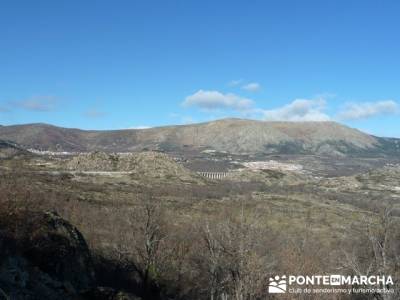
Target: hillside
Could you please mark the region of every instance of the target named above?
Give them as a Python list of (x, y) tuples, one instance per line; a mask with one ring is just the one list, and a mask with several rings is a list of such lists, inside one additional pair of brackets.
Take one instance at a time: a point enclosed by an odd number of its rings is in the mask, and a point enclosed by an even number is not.
[(0, 159), (3, 158), (10, 158), (21, 155), (27, 155), (30, 153), (21, 147), (12, 142), (1, 140), (0, 141)]
[(44, 124), (34, 124), (7, 126), (0, 127), (0, 139), (10, 140), (29, 148), (34, 148), (39, 150), (66, 151), (92, 151), (123, 152), (147, 150), (182, 151), (189, 149), (209, 149), (236, 154), (268, 154), (272, 153), (291, 154), (311, 154), (341, 156), (356, 154), (376, 155), (400, 153), (400, 140), (375, 137), (334, 122), (267, 122), (251, 120), (233, 119), (226, 119), (206, 123), (139, 129), (100, 131), (90, 131), (62, 128)]

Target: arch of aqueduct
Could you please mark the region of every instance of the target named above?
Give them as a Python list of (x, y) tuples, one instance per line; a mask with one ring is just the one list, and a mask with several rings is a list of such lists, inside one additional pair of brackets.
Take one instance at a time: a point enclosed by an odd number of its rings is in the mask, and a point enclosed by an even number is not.
[(212, 179), (222, 179), (228, 176), (230, 174), (227, 172), (196, 172), (200, 175), (207, 178)]

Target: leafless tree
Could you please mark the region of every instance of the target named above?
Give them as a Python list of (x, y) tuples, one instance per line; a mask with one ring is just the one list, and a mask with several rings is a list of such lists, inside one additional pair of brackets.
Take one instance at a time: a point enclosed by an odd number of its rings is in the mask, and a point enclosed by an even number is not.
[(163, 259), (162, 246), (167, 236), (164, 224), (164, 218), (162, 209), (160, 205), (153, 197), (149, 196), (145, 203), (133, 211), (131, 218), (133, 239), (132, 240), (133, 247), (132, 252), (134, 259), (134, 267), (140, 278), (143, 288), (144, 293), (148, 295), (153, 286), (157, 281)]
[(393, 207), (386, 206), (375, 216), (366, 216), (362, 222), (361, 230), (353, 229), (348, 238), (351, 239), (350, 246), (343, 251), (345, 259), (344, 266), (349, 269), (357, 275), (370, 275), (387, 276), (391, 275), (394, 281), (394, 286), (388, 286), (381, 284), (380, 288), (394, 289), (396, 293), (378, 293), (374, 295), (375, 299), (389, 300), (400, 299), (399, 266), (400, 268), (399, 252), (400, 248), (398, 244), (399, 232), (399, 221), (392, 215)]
[(242, 206), (241, 211), (238, 216), (228, 216), (222, 217), (220, 222), (214, 222), (211, 226), (208, 222), (203, 226), (202, 235), (205, 247), (204, 260), (207, 265), (207, 269), (209, 276), (209, 283), (210, 299), (224, 298), (229, 296), (236, 300), (253, 299), (262, 294), (263, 287), (265, 284), (266, 269), (268, 266), (266, 259), (268, 249), (267, 245), (263, 244), (258, 229), (259, 224), (256, 216), (246, 216)]

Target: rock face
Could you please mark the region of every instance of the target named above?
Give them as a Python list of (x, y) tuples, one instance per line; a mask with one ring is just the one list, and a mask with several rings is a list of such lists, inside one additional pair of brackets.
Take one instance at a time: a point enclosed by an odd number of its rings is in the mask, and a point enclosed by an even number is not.
[(334, 122), (271, 122), (237, 119), (224, 119), (211, 122), (178, 126), (171, 126), (143, 129), (139, 129), (104, 131), (90, 131), (62, 128), (44, 124), (34, 124), (10, 126), (4, 126), (0, 128), (0, 139), (11, 140), (28, 148), (43, 150), (79, 152), (97, 151), (118, 152), (144, 151), (144, 149), (170, 151), (185, 151), (189, 149), (205, 150), (205, 148), (235, 154), (263, 154), (267, 153), (296, 154), (312, 154), (338, 156), (356, 154), (377, 155), (388, 154), (392, 155), (400, 153), (400, 140), (378, 138)]
[(88, 248), (84, 239), (78, 230), (54, 213), (24, 213), (17, 212), (0, 216), (0, 292), (6, 295), (11, 299), (80, 299), (79, 293), (92, 287), (95, 281), (94, 270)]
[(14, 211), (10, 213), (0, 210), (0, 299), (36, 300), (49, 299), (77, 300), (82, 299), (99, 300), (136, 300), (141, 299), (133, 295), (107, 287), (96, 287), (95, 273), (89, 249), (82, 235), (76, 228), (54, 213), (48, 212), (44, 213), (40, 212)]

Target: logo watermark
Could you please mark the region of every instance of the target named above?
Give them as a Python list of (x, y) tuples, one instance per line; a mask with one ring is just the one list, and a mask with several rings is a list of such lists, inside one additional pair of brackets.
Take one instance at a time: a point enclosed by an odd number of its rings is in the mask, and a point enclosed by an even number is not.
[(300, 294), (313, 294), (334, 293), (357, 294), (373, 294), (377, 293), (382, 294), (387, 294), (394, 293), (393, 282), (393, 278), (390, 276), (348, 276), (335, 274), (333, 275), (319, 275), (305, 276), (283, 275), (279, 276), (277, 275), (269, 278), (268, 292), (272, 294), (281, 294), (285, 293)]
[(269, 278), (269, 284), (268, 289), (269, 293), (286, 293), (287, 289), (287, 285), (286, 276), (284, 275), (282, 276), (276, 276), (272, 278)]

